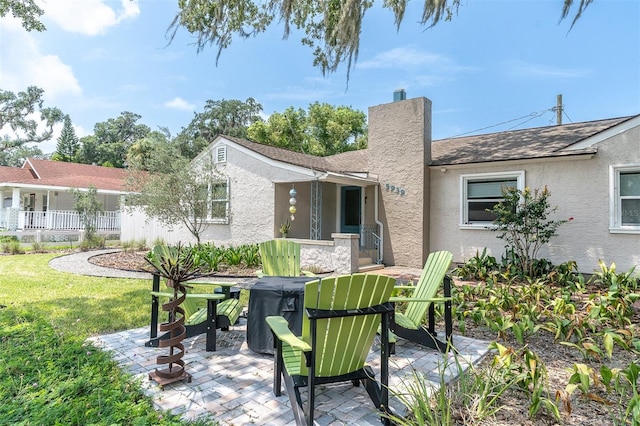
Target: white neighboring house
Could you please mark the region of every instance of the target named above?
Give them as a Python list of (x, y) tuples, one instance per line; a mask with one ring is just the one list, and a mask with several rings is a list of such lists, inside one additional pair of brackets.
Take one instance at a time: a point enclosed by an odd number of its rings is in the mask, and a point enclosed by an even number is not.
[[(295, 188), (295, 219), (287, 236), (303, 243), (303, 262), (346, 272), (358, 271), (367, 262), (421, 268), (429, 251), (451, 250), (455, 262), (464, 262), (485, 248), (499, 259), (504, 252), (504, 244), (491, 229), (491, 218), (485, 210), (501, 200), (501, 185), (536, 188), (549, 187), (551, 204), (558, 207), (553, 219), (571, 219), (539, 254), (555, 264), (575, 259), (581, 272), (589, 273), (597, 269), (599, 259), (615, 263), (621, 272), (640, 264), (640, 116), (625, 117), (431, 141), (431, 101), (422, 97), (375, 106), (369, 109), (368, 149), (325, 157), (316, 157), (226, 136), (218, 136), (201, 156), (212, 155), (219, 173), (226, 177), (223, 191), (217, 190), (210, 211), (225, 212), (211, 217), (202, 238), (218, 245), (234, 245), (258, 242), (280, 236), (278, 227), (290, 217), (290, 190)], [(191, 235), (178, 227), (171, 230), (137, 212), (122, 216), (122, 240), (163, 238), (167, 242), (193, 242)], [(348, 254), (338, 254), (341, 246)], [(322, 247), (333, 247), (323, 253)]]
[(123, 189), (126, 170), (121, 169), (31, 158), (26, 160), (21, 168), (0, 166), (0, 193), (2, 197), (2, 207), (0, 211), (0, 227), (4, 232), (0, 234), (23, 235), (51, 235), (78, 234), (83, 228), (81, 217), (74, 209), (75, 199), (70, 190), (87, 190), (91, 187), (96, 188), (98, 202), (102, 204), (104, 212), (98, 216), (97, 229), (98, 233), (120, 234), (120, 199), (126, 193)]

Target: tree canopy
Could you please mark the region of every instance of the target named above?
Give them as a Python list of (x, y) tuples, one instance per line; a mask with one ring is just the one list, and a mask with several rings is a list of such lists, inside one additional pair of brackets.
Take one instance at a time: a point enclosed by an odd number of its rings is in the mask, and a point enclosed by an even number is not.
[(60, 135), (57, 140), (56, 152), (53, 154), (52, 159), (57, 161), (74, 162), (78, 154), (80, 147), (80, 143), (74, 129), (69, 115), (65, 115), (63, 127)]
[(262, 105), (249, 97), (246, 101), (236, 100), (208, 100), (202, 112), (196, 113), (189, 125), (176, 136), (175, 143), (179, 149), (181, 154), (190, 159), (196, 156), (220, 134), (242, 138), (247, 138), (247, 128), (254, 123), (261, 121)]
[(28, 31), (43, 31), (47, 29), (40, 21), (40, 17), (43, 15), (44, 11), (41, 7), (39, 7), (35, 0), (0, 0), (0, 16), (3, 17), (10, 13), (16, 18), (21, 20), (23, 28)]
[(366, 116), (363, 112), (344, 106), (337, 107), (324, 103), (315, 102), (309, 105), (308, 112), (290, 107), (283, 113), (273, 113), (266, 122), (262, 121), (256, 122), (248, 128), (248, 139), (258, 142), (318, 156), (325, 156), (358, 149), (366, 148), (367, 142), (367, 127)]
[(137, 123), (141, 116), (132, 112), (124, 111), (116, 118), (111, 118), (104, 122), (96, 123), (94, 127), (94, 135), (86, 136), (81, 139), (81, 148), (78, 154), (78, 161), (87, 164), (95, 164), (121, 168), (125, 167), (125, 161), (129, 148), (137, 141), (147, 136), (151, 130), (147, 125)]
[[(2, 150), (21, 146), (27, 143), (39, 143), (50, 139), (53, 134), (53, 126), (64, 118), (59, 108), (43, 107), (44, 102), (43, 98), (44, 90), (34, 86), (29, 86), (26, 91), (15, 93), (0, 89), (0, 133), (8, 137), (2, 145)], [(40, 114), (39, 120), (34, 119), (33, 114)], [(44, 126), (44, 130), (40, 131), (39, 126)]]
[[(265, 32), (274, 21), (284, 23), (284, 38), (289, 37), (291, 26), (305, 33), (300, 42), (313, 50), (313, 65), (319, 67), (323, 74), (336, 71), (341, 64), (346, 63), (347, 69), (347, 77), (358, 56), (362, 24), (367, 10), (379, 3), (372, 0), (272, 0), (268, 1), (256, 0), (178, 0), (179, 11), (167, 30), (172, 41), (179, 27), (183, 27), (197, 37), (196, 45), (199, 52), (209, 45), (215, 45), (218, 49), (216, 59), (217, 63), (223, 50), (232, 44), (234, 36), (246, 38)], [(422, 15), (418, 21), (420, 25), (432, 27), (444, 20), (449, 21), (459, 12), (460, 0), (425, 0)], [(395, 27), (399, 28), (405, 16), (405, 11), (409, 0), (383, 0), (381, 7), (389, 9), (393, 12)], [(572, 27), (593, 0), (580, 0), (572, 22)], [(575, 0), (562, 0), (563, 5), (560, 20), (564, 20), (570, 13)]]
[(5, 136), (0, 143), (0, 166), (21, 167), (27, 158), (38, 158), (42, 159), (46, 157), (38, 146), (30, 146), (26, 145), (14, 146), (12, 141), (7, 137)]
[(127, 198), (125, 209), (142, 209), (147, 216), (156, 218), (168, 226), (182, 224), (200, 243), (200, 236), (207, 225), (208, 212), (210, 204), (210, 191), (214, 184), (222, 179), (216, 170), (212, 160), (205, 158), (199, 167), (193, 167), (189, 159), (181, 155), (177, 146), (166, 138), (162, 138), (160, 132), (154, 132), (151, 136), (139, 141), (141, 146), (153, 147), (153, 155), (144, 155), (145, 150), (132, 149), (126, 183), (127, 190), (132, 193)]

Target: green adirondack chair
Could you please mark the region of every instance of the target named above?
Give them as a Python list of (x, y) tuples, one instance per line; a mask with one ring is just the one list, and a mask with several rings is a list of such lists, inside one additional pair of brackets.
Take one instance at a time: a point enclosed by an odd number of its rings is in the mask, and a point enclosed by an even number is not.
[[(276, 353), (274, 360), (274, 394), (280, 397), (283, 377), (297, 425), (313, 425), (315, 398), (315, 385), (351, 381), (357, 386), (362, 383), (376, 408), (384, 412), (388, 410), (388, 323), (394, 307), (388, 301), (395, 283), (395, 278), (372, 274), (354, 274), (311, 281), (305, 284), (303, 325), (301, 338), (290, 332), (286, 319), (280, 316), (270, 316), (265, 319), (274, 334)], [(382, 325), (380, 382), (376, 381), (374, 371), (365, 363), (379, 326)], [(300, 391), (301, 387), (308, 387), (307, 408), (303, 406)]]
[[(424, 346), (446, 352), (452, 342), (451, 286), (451, 279), (446, 274), (450, 266), (453, 256), (449, 251), (437, 251), (429, 254), (417, 285), (403, 286), (396, 286), (390, 301), (395, 303), (404, 302), (406, 307), (402, 312), (397, 308), (389, 326), (392, 332), (390, 353), (395, 353), (395, 335)], [(438, 339), (435, 329), (435, 303), (444, 303), (445, 329), (445, 340)], [(398, 290), (409, 290), (412, 294), (407, 297), (399, 297), (395, 296)], [(441, 287), (444, 287), (444, 297), (436, 297)], [(426, 327), (423, 323), (428, 310), (428, 321)]]
[(312, 276), (316, 276), (312, 273), (307, 271), (301, 271), (300, 260), (300, 246), (298, 243), (284, 239), (277, 239), (259, 243), (259, 250), (262, 262), (262, 269), (255, 272), (259, 277), (268, 276), (297, 277), (301, 275)]
[[(228, 330), (230, 326), (236, 323), (242, 311), (243, 307), (239, 299), (231, 297), (231, 288), (237, 283), (221, 282), (189, 281), (185, 283), (188, 287), (186, 297), (181, 306), (185, 312), (185, 318), (186, 338), (206, 333), (205, 351), (216, 351), (216, 330), (220, 329), (224, 331)], [(154, 275), (153, 289), (151, 293), (152, 300), (150, 340), (144, 344), (148, 347), (158, 347), (160, 340), (170, 338), (168, 333), (157, 337), (158, 323), (158, 309), (160, 305), (160, 300), (172, 297), (173, 293), (159, 291), (160, 276)]]

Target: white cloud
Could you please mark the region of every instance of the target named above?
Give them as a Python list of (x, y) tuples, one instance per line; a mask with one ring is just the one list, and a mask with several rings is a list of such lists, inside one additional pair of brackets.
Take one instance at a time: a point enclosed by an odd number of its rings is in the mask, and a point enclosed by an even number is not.
[(431, 53), (419, 50), (412, 47), (400, 47), (376, 54), (371, 60), (356, 63), (356, 68), (361, 69), (384, 68), (392, 68), (418, 66), (433, 65), (437, 65), (441, 66), (450, 64), (451, 60), (447, 57), (442, 55)]
[(43, 7), (45, 11), (45, 18), (50, 19), (66, 31), (78, 33), (86, 35), (93, 36), (105, 33), (107, 29), (116, 25), (126, 19), (137, 17), (141, 13), (137, 0), (121, 0), (122, 8), (117, 12), (113, 9), (105, 4), (106, 2), (102, 0), (56, 0), (44, 3)]
[(175, 98), (171, 100), (164, 103), (164, 106), (167, 108), (183, 110), (188, 111), (194, 111), (195, 107), (195, 104), (190, 103), (180, 97), (175, 97)]
[(10, 39), (12, 43), (2, 43), (2, 66), (0, 66), (0, 79), (3, 89), (13, 91), (22, 91), (32, 84), (45, 90), (45, 99), (50, 100), (69, 94), (77, 96), (82, 95), (82, 89), (71, 67), (63, 62), (58, 56), (42, 53), (34, 38), (27, 32), (23, 30), (18, 21), (12, 18), (2, 18), (2, 38)]
[(566, 78), (575, 78), (582, 77), (590, 73), (588, 70), (580, 69), (562, 68), (539, 64), (526, 63), (518, 61), (513, 61), (509, 65), (510, 74), (517, 76), (528, 77), (543, 77)]

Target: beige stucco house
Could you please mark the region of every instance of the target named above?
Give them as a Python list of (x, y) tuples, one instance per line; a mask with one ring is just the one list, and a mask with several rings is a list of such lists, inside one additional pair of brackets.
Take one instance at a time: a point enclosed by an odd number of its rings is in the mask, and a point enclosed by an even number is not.
[[(288, 236), (302, 242), (304, 262), (340, 272), (353, 272), (367, 263), (421, 267), (430, 251), (448, 250), (454, 253), (454, 261), (463, 262), (485, 248), (498, 259), (504, 253), (504, 244), (490, 228), (492, 222), (484, 210), (500, 200), (500, 186), (506, 184), (534, 189), (548, 186), (558, 219), (572, 219), (540, 254), (555, 263), (576, 260), (581, 271), (590, 272), (597, 268), (599, 259), (617, 264), (620, 271), (640, 264), (640, 116), (619, 118), (433, 141), (431, 137), (431, 102), (425, 98), (414, 98), (369, 108), (368, 149), (321, 158), (220, 135), (201, 156), (212, 156), (217, 170), (226, 179), (212, 203), (225, 206), (210, 221), (203, 238), (221, 245), (252, 243), (280, 236), (278, 227), (290, 217), (289, 209), (294, 202), (295, 214)], [(162, 238), (169, 242), (193, 240), (188, 232), (178, 229), (171, 230), (134, 212), (122, 217), (122, 239)], [(290, 201), (292, 188), (295, 192), (295, 201)]]

